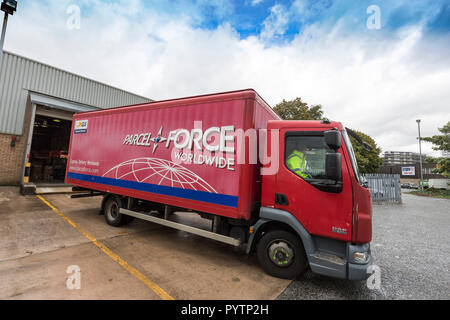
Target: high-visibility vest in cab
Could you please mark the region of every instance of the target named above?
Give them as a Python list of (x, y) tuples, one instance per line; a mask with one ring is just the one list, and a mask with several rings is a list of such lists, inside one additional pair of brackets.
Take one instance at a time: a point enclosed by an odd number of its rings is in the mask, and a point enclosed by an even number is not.
[(288, 168), (298, 175), (303, 178), (308, 178), (308, 174), (305, 172), (306, 166), (306, 156), (301, 152), (297, 150), (295, 150), (288, 156), (286, 164)]

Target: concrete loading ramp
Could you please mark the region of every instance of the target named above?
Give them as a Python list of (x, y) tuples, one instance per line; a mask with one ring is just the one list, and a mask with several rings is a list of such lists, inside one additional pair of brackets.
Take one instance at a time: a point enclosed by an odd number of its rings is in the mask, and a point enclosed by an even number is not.
[[(0, 241), (5, 244), (0, 249), (0, 299), (161, 299), (155, 293), (94, 245), (82, 234), (35, 196), (20, 196), (18, 188), (1, 187), (0, 194), (2, 205), (0, 209)], [(248, 257), (229, 246), (218, 242), (144, 221), (136, 220), (121, 229), (108, 226), (99, 212), (101, 197), (71, 199), (66, 194), (45, 195), (48, 201), (69, 219), (133, 267), (176, 299), (275, 299), (291, 282), (269, 276), (259, 267), (255, 256)], [(79, 265), (83, 276), (81, 290), (68, 290), (65, 283), (68, 275), (65, 270), (71, 265)], [(176, 219), (188, 219), (176, 213)], [(191, 215), (189, 219), (198, 219)]]

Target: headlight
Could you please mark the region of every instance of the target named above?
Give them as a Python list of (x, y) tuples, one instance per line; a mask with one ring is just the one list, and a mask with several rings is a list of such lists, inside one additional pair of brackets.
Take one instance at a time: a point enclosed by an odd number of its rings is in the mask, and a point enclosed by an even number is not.
[(368, 262), (369, 257), (369, 253), (367, 252), (355, 252), (353, 257), (355, 262), (360, 264), (364, 264)]

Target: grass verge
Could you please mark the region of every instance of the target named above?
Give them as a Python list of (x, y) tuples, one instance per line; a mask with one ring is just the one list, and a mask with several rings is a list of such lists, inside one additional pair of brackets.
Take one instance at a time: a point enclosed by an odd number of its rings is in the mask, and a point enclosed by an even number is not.
[(410, 194), (414, 194), (414, 195), (431, 197), (438, 198), (450, 199), (450, 190), (445, 190), (439, 189), (430, 188), (426, 189), (422, 192), (419, 190), (409, 192)]

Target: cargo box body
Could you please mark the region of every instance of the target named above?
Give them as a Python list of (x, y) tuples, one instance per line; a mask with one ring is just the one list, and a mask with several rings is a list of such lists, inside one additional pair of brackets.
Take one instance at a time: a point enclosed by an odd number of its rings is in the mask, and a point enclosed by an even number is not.
[[(73, 118), (68, 161), (66, 173), (66, 182), (73, 185), (96, 190), (228, 217), (235, 219), (249, 219), (252, 209), (259, 205), (261, 188), (260, 165), (247, 162), (243, 164), (237, 163), (237, 153), (235, 133), (240, 130), (257, 129), (267, 129), (267, 120), (280, 119), (254, 90), (239, 91), (171, 100), (77, 114)], [(246, 142), (244, 151), (248, 154), (249, 147)], [(223, 152), (213, 151), (217, 148)]]

